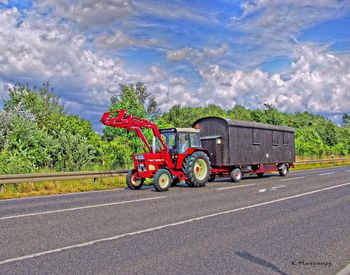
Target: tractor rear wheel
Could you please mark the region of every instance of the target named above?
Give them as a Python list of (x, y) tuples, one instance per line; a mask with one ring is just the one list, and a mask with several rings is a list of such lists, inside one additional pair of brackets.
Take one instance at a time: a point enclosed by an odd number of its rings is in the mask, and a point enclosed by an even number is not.
[(144, 182), (144, 179), (140, 178), (136, 178), (135, 175), (136, 171), (134, 170), (129, 170), (126, 177), (126, 182), (129, 189), (134, 190), (139, 190), (142, 186)]
[(210, 161), (208, 157), (204, 152), (199, 151), (195, 152), (186, 158), (183, 163), (183, 170), (187, 178), (187, 179), (186, 183), (191, 187), (200, 187), (205, 186), (205, 185), (208, 181), (210, 174), (211, 167), (210, 165)]
[(160, 169), (155, 173), (154, 177), (153, 184), (156, 190), (159, 192), (163, 191), (167, 191), (170, 187), (172, 182), (172, 178), (171, 174), (168, 170), (164, 169)]

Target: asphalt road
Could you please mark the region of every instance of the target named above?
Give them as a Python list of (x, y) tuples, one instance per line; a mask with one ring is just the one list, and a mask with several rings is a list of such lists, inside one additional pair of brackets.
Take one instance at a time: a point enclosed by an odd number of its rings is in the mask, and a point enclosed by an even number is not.
[(0, 274), (335, 274), (350, 263), (350, 166), (336, 168), (291, 172), (285, 177), (272, 175), (261, 178), (250, 176), (237, 183), (230, 182), (226, 179), (219, 179), (203, 188), (189, 188), (184, 185), (172, 188), (167, 192), (158, 193), (151, 187), (145, 187), (137, 192), (125, 189), (0, 201)]

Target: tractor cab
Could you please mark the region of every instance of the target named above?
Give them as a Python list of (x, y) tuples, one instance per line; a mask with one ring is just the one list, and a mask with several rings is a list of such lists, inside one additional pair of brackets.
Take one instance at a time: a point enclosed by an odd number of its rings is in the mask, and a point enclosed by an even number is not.
[(170, 128), (168, 129), (160, 129), (160, 132), (172, 155), (182, 154), (186, 154), (187, 149), (192, 148), (201, 148), (201, 144), (199, 134), (199, 130), (192, 128)]

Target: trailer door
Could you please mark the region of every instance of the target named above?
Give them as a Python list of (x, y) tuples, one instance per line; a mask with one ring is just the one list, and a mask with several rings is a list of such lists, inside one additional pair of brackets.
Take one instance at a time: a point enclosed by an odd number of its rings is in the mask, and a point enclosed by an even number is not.
[(222, 163), (222, 145), (221, 147), (222, 137), (220, 136), (208, 136), (204, 137), (201, 137), (201, 143), (202, 147), (207, 149), (209, 151), (211, 163), (213, 165), (221, 165)]

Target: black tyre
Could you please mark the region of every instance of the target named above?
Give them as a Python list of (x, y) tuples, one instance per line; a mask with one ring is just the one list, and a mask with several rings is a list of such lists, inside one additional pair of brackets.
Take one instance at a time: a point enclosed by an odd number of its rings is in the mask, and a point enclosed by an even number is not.
[(212, 174), (209, 176), (208, 182), (213, 182), (214, 181), (216, 176)]
[(171, 187), (175, 187), (180, 181), (178, 178), (179, 177), (176, 177), (172, 180)]
[(156, 190), (160, 192), (165, 191), (167, 191), (170, 187), (172, 183), (172, 176), (170, 172), (168, 170), (164, 169), (160, 169), (154, 174), (153, 184)]
[(231, 178), (232, 181), (235, 182), (239, 182), (242, 178), (242, 172), (240, 168), (236, 168), (232, 170), (230, 174)]
[(263, 172), (261, 173), (257, 173), (258, 178), (259, 177), (263, 177), (264, 173)]
[(205, 185), (208, 181), (210, 175), (210, 171), (211, 169), (209, 157), (203, 152), (199, 151), (197, 151), (192, 154), (185, 159), (183, 165), (183, 170), (187, 178), (186, 182), (189, 186), (194, 187), (200, 187), (205, 186)]
[(280, 167), (279, 171), (279, 175), (282, 176), (286, 176), (288, 172), (288, 166), (285, 164), (284, 164)]
[(129, 189), (134, 190), (139, 190), (142, 186), (144, 182), (144, 179), (138, 178), (136, 179), (134, 178), (135, 170), (129, 170), (126, 177), (126, 182)]

